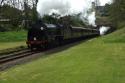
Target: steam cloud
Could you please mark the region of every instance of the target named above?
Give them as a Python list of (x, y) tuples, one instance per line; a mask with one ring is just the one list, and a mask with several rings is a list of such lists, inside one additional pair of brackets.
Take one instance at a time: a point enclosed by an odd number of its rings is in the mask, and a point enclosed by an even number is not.
[[(82, 14), (81, 16), (82, 20), (87, 19), (87, 20), (89, 24), (94, 26), (96, 25), (95, 22), (96, 18), (95, 16), (95, 12), (96, 11), (92, 10), (92, 2), (96, 1), (94, 0), (39, 0), (37, 6), (37, 10), (41, 17), (42, 17), (47, 14), (48, 15), (52, 15), (50, 14), (54, 13), (58, 14), (62, 16), (68, 15), (72, 15), (80, 13)], [(100, 0), (103, 1), (104, 1), (105, 0)], [(110, 0), (106, 0), (108, 1)], [(101, 2), (103, 3), (105, 2)]]
[(40, 14), (42, 16), (45, 14), (51, 14), (52, 12), (57, 13), (62, 15), (66, 15), (69, 14), (67, 15), (71, 14), (84, 13), (89, 9), (91, 8), (91, 3), (95, 0), (39, 0), (37, 7), (37, 10)]
[(37, 10), (41, 17), (43, 17), (45, 14), (50, 15), (53, 13), (56, 13), (61, 15), (62, 16), (68, 15), (72, 15), (76, 14), (81, 13), (81, 17), (83, 21), (85, 17), (89, 22), (90, 25), (94, 25), (95, 27), (95, 14), (94, 12), (90, 12), (88, 15), (88, 11), (92, 8), (92, 4), (91, 3), (95, 0), (39, 0), (38, 4), (37, 5)]
[(110, 28), (111, 27), (107, 27), (104, 26), (100, 27), (99, 31), (100, 29), (100, 35), (105, 35), (106, 33)]
[(95, 12), (93, 12), (87, 16), (89, 17), (87, 18), (90, 25), (96, 26), (95, 21), (96, 21)]

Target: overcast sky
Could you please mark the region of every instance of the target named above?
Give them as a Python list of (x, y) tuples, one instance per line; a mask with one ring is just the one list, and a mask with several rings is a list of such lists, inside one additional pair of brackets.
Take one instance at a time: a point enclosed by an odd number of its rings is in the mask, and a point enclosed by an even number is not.
[(105, 5), (107, 3), (112, 3), (112, 0), (100, 0), (100, 4), (103, 5)]

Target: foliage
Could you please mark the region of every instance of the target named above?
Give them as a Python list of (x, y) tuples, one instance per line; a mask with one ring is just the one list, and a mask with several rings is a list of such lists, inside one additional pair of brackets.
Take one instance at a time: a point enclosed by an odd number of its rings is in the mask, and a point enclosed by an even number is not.
[(71, 16), (71, 24), (74, 26), (85, 26), (85, 22), (80, 18), (80, 14), (75, 15)]
[(10, 6), (5, 4), (5, 6), (4, 4), (1, 8), (1, 14), (3, 18), (14, 19), (16, 19), (19, 18), (17, 19), (21, 18), (22, 12), (23, 11), (21, 11), (16, 8), (14, 8)]
[(43, 22), (52, 24), (56, 24), (58, 22), (58, 18), (53, 16), (54, 15), (44, 15), (43, 19), (42, 17)]
[[(110, 12), (111, 17), (110, 15), (110, 17), (113, 23), (117, 26), (118, 26), (120, 22), (120, 24), (123, 23), (121, 24), (125, 23), (125, 0), (114, 0), (114, 2), (111, 6), (109, 10)], [(125, 25), (124, 24), (124, 26), (125, 26)]]
[[(37, 18), (38, 20), (36, 9), (37, 8), (33, 7), (32, 8), (27, 4), (25, 4), (25, 10), (20, 10), (16, 8), (10, 6), (6, 4), (5, 3), (2, 7), (1, 5), (0, 12), (0, 20), (1, 18), (4, 19), (9, 19), (9, 21), (2, 22), (0, 23), (0, 27), (5, 30), (18, 30), (22, 28), (26, 28), (24, 29), (28, 28), (28, 25), (31, 25), (29, 24), (33, 22), (31, 21), (36, 21)], [(1, 28), (0, 30), (1, 32)]]
[(80, 18), (79, 14), (77, 15), (71, 15), (73, 16), (69, 15), (61, 17), (59, 17), (61, 16), (57, 14), (53, 14), (51, 15), (43, 15), (45, 16), (41, 19), (46, 23), (51, 23), (58, 24), (56, 23), (65, 24), (69, 24), (75, 26), (85, 26), (85, 24)]
[(0, 26), (1, 24), (1, 28), (2, 27), (6, 30), (14, 29), (12, 30), (16, 29), (13, 27), (18, 27), (18, 25), (19, 25), (22, 18), (22, 11), (21, 11), (17, 9), (12, 7), (5, 4), (5, 5), (2, 6), (0, 11), (0, 15), (3, 16), (0, 18), (4, 19), (8, 19), (10, 20), (6, 22), (6, 21), (1, 23)]

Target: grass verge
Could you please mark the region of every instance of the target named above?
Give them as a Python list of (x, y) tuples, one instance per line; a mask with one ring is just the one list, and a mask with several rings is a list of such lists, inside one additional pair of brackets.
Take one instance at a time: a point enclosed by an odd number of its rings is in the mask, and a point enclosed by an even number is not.
[(13, 31), (9, 32), (0, 32), (0, 42), (16, 42), (25, 41), (26, 39), (27, 32), (25, 31)]
[(13, 31), (9, 32), (0, 32), (0, 54), (2, 49), (2, 51), (6, 49), (14, 48), (22, 46), (26, 46), (26, 41), (25, 43), (26, 39), (27, 31)]
[(14, 48), (22, 46), (26, 46), (26, 42), (24, 41), (20, 42), (8, 42), (2, 43), (4, 42), (1, 43), (0, 41), (0, 52), (3, 50)]

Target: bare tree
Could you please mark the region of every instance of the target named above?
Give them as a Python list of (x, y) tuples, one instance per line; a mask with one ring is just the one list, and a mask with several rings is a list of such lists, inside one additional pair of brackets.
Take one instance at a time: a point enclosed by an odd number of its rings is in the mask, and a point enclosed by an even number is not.
[(1, 6), (4, 0), (1, 0), (0, 3)]

